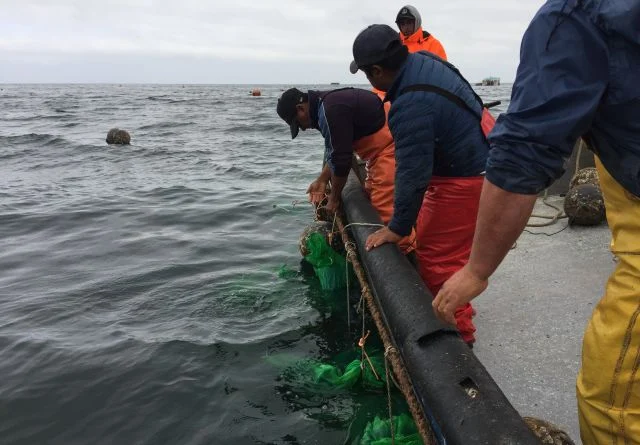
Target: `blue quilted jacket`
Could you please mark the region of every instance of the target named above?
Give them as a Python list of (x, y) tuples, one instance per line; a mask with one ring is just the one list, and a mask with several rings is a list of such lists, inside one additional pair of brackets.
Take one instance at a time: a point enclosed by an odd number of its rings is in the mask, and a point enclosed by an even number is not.
[[(447, 177), (466, 177), (477, 176), (484, 173), (489, 147), (480, 127), (480, 117), (482, 109), (471, 88), (449, 64), (434, 56), (422, 53), (410, 54), (384, 99), (392, 103), (389, 115), (389, 126), (395, 142), (396, 172), (395, 181), (394, 214), (389, 224), (391, 230), (399, 235), (408, 236), (417, 218), (424, 194), (432, 176)], [(406, 87), (420, 84), (430, 84), (448, 91), (461, 99), (476, 112), (474, 114), (437, 93), (421, 91), (402, 92)]]

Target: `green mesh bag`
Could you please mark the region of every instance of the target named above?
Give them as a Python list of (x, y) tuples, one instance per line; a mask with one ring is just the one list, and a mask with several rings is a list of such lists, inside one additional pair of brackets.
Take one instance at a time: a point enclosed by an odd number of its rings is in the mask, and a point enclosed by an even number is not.
[(299, 276), (299, 272), (285, 264), (281, 266), (278, 270), (278, 277), (282, 279), (289, 280), (296, 278)]
[(363, 369), (361, 366), (361, 361), (358, 359), (354, 360), (348, 364), (342, 373), (338, 367), (332, 365), (320, 363), (314, 366), (313, 370), (315, 382), (321, 385), (328, 385), (332, 387), (346, 389), (355, 387), (360, 381), (364, 388), (375, 389), (381, 389), (386, 385), (382, 379), (384, 375), (384, 365), (382, 359), (378, 357), (370, 357), (371, 361), (378, 375), (377, 379), (366, 359)]
[[(361, 439), (357, 443), (360, 445), (392, 445), (391, 426), (391, 422), (387, 419), (381, 419), (376, 416), (373, 421), (369, 422), (366, 426)], [(397, 445), (423, 445), (423, 442), (412, 418), (408, 414), (404, 413), (393, 417), (393, 427), (395, 435), (394, 442)]]
[(382, 356), (369, 356), (379, 378), (373, 373), (369, 364), (365, 358), (365, 367), (361, 369), (361, 361), (357, 359), (352, 361), (343, 370), (338, 366), (310, 359), (297, 360), (293, 357), (280, 355), (267, 357), (267, 361), (275, 366), (284, 368), (281, 378), (284, 382), (292, 386), (297, 391), (315, 393), (334, 393), (355, 388), (378, 391), (385, 387), (384, 360)]
[(324, 236), (319, 233), (311, 233), (307, 239), (306, 244), (308, 255), (305, 256), (305, 260), (313, 266), (315, 273), (319, 280), (323, 290), (334, 290), (343, 289), (347, 287), (349, 275), (352, 274), (351, 266), (347, 267), (347, 263), (345, 257), (334, 251), (328, 243)]

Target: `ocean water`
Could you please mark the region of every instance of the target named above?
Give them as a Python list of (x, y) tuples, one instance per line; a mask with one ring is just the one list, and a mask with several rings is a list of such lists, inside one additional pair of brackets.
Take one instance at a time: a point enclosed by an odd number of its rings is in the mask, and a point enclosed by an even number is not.
[[(312, 359), (341, 365), (356, 357), (357, 330), (347, 328), (345, 296), (322, 292), (314, 278), (301, 272), (297, 238), (314, 217), (303, 193), (320, 169), (323, 145), (319, 132), (307, 131), (291, 142), (288, 129), (275, 113), (276, 100), (287, 85), (260, 86), (263, 96), (250, 97), (251, 86), (177, 85), (0, 85), (0, 358), (0, 444), (345, 444), (367, 421), (386, 412), (385, 394), (356, 391), (315, 392), (286, 376), (301, 361)], [(106, 146), (106, 133), (115, 126), (131, 132), (132, 146)], [(497, 112), (506, 109), (511, 86), (477, 89), (484, 100), (504, 100)], [(328, 85), (308, 88), (330, 89)]]

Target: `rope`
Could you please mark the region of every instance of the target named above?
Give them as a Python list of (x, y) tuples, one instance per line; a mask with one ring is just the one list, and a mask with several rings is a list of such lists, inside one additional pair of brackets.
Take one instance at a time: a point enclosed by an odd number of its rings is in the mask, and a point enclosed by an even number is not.
[(389, 419), (391, 431), (391, 444), (395, 445), (395, 435), (393, 419), (392, 406), (391, 391), (389, 377), (390, 375), (388, 365), (388, 354), (397, 350), (392, 346), (387, 346), (384, 354), (385, 370), (387, 393), (387, 399), (388, 405)]
[(366, 223), (351, 223), (344, 226), (344, 230), (352, 226), (358, 226), (377, 227), (384, 227), (386, 226), (382, 224)]
[(568, 228), (569, 226), (569, 224), (566, 225), (561, 229), (557, 231), (552, 233), (538, 232), (533, 232), (526, 229), (524, 229), (524, 231), (532, 235), (542, 235), (550, 237), (558, 234), (562, 232)]
[(531, 218), (549, 219), (549, 221), (542, 223), (536, 223), (528, 222), (526, 226), (529, 227), (544, 227), (552, 225), (556, 223), (560, 219), (567, 217), (561, 208), (555, 205), (548, 202), (548, 189), (546, 189), (542, 200), (543, 204), (556, 210), (556, 213), (553, 215), (544, 215), (540, 214), (532, 213)]
[[(550, 215), (532, 214), (530, 218), (548, 219), (549, 221), (542, 223), (528, 223), (526, 227), (546, 227), (555, 224), (560, 219), (566, 218), (567, 216), (562, 209), (555, 205), (548, 202), (548, 189), (545, 189), (544, 195), (542, 200), (543, 204), (556, 210), (555, 215)], [(584, 140), (580, 139), (578, 145), (578, 149), (576, 155), (574, 174), (571, 181), (576, 177), (580, 168), (580, 160), (583, 148), (585, 144)], [(560, 233), (557, 232), (553, 234)]]
[[(397, 386), (406, 399), (410, 411), (425, 445), (436, 445), (437, 443), (430, 426), (426, 419), (422, 407), (416, 398), (410, 378), (403, 364), (400, 354), (391, 354), (389, 358), (390, 363), (397, 380)], [(355, 274), (362, 289), (361, 301), (364, 314), (364, 306), (368, 308), (385, 347), (394, 345), (385, 323), (372, 294), (369, 288), (365, 273), (354, 249), (350, 253)], [(345, 226), (339, 216), (336, 221), (344, 241), (351, 241), (345, 229)], [(355, 244), (350, 243), (349, 248)]]
[(297, 199), (292, 201), (292, 207), (294, 207), (294, 208), (298, 205), (303, 205), (301, 204), (309, 205), (313, 205), (313, 203), (312, 203), (307, 200), (299, 200)]
[(350, 312), (351, 308), (350, 303), (350, 297), (349, 266), (349, 262), (351, 258), (350, 252), (351, 254), (355, 248), (355, 244), (353, 242), (347, 241), (344, 246), (347, 254), (346, 257), (347, 261), (345, 261), (345, 269), (346, 279), (347, 293), (346, 291), (347, 299), (347, 313), (348, 333), (351, 329), (351, 321)]
[[(366, 341), (371, 333), (368, 329), (365, 335), (365, 316), (366, 314), (363, 306), (361, 313), (362, 315), (362, 327), (361, 336), (358, 342), (358, 345), (361, 349), (361, 372), (364, 373), (365, 359), (368, 364), (371, 370), (375, 377), (379, 382), (380, 378), (370, 358), (365, 349)], [(345, 251), (348, 247), (349, 249), (346, 256), (348, 259), (354, 260), (353, 254), (355, 246), (353, 242), (349, 241), (345, 243)], [(348, 305), (347, 309), (349, 312), (350, 308)], [(360, 301), (364, 301), (362, 297)], [(347, 272), (348, 274), (348, 267)]]
[(349, 333), (351, 329), (350, 304), (350, 294), (349, 271), (349, 262), (345, 260), (345, 264), (346, 286), (346, 303), (347, 319), (348, 331)]
[(275, 204), (274, 203), (273, 208), (275, 208), (286, 211), (286, 212), (291, 213), (291, 210), (288, 209), (277, 204)]
[[(377, 381), (381, 380), (370, 358), (365, 349), (366, 341), (370, 334), (370, 330), (367, 330), (366, 334), (363, 335), (358, 342), (358, 346), (360, 347), (362, 352), (361, 365), (361, 370), (363, 373), (365, 364), (365, 359), (369, 366)], [(364, 314), (363, 319), (364, 321)]]
[(321, 218), (320, 214), (320, 210), (326, 207), (327, 206), (315, 205), (314, 206), (314, 221), (323, 221)]
[(578, 171), (579, 171), (580, 161), (582, 150), (585, 143), (583, 139), (580, 139), (580, 140), (576, 157), (576, 161), (574, 173), (574, 178)]
[[(370, 368), (376, 379), (377, 380), (381, 380), (372, 362), (365, 349), (366, 341), (370, 334), (370, 330), (365, 333), (365, 312), (363, 307), (362, 312), (362, 326), (361, 337), (358, 342), (358, 345), (361, 349), (361, 371), (364, 371), (365, 358)], [(346, 268), (345, 268), (347, 287), (347, 316), (349, 331), (351, 326), (350, 317), (350, 301), (349, 278), (349, 261), (353, 262), (355, 258), (355, 244), (351, 241), (347, 241), (344, 245), (346, 253)], [(334, 226), (337, 218), (337, 212), (334, 217)], [(361, 297), (361, 301), (363, 301), (362, 296)]]

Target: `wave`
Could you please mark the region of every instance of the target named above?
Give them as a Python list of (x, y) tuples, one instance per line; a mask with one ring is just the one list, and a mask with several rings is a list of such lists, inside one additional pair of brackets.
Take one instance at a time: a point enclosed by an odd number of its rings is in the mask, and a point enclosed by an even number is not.
[(67, 140), (57, 135), (47, 134), (30, 133), (30, 134), (11, 136), (0, 136), (0, 145), (11, 145), (32, 144), (36, 144), (48, 146), (60, 144), (68, 144)]
[(152, 124), (144, 125), (138, 128), (138, 130), (148, 130), (161, 129), (178, 128), (199, 125), (195, 122), (172, 122), (167, 121), (163, 122), (160, 122)]
[(230, 134), (242, 133), (251, 132), (281, 132), (287, 128), (280, 124), (270, 123), (252, 123), (250, 124), (243, 124), (239, 125), (231, 126), (225, 129), (224, 132)]
[(149, 96), (148, 95), (147, 100), (156, 101), (163, 101), (168, 102), (172, 100), (170, 96), (166, 95), (163, 95), (159, 96)]
[(35, 115), (23, 117), (13, 117), (4, 119), (5, 121), (10, 122), (28, 122), (51, 121), (65, 121), (75, 117), (75, 115), (64, 113), (66, 114), (48, 115)]

